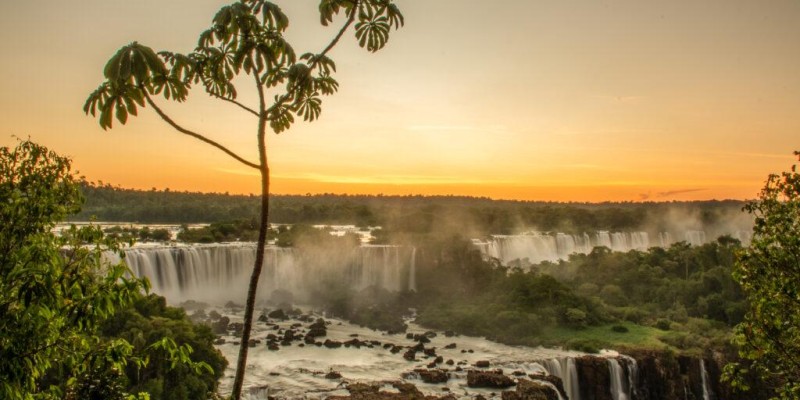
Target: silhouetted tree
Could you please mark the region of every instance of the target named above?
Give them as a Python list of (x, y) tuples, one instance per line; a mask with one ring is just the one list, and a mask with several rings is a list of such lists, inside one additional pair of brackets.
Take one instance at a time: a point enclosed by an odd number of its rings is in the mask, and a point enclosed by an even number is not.
[[(240, 398), (245, 368), (257, 285), (263, 263), (268, 224), (270, 178), (266, 142), (267, 124), (276, 134), (285, 131), (300, 117), (307, 121), (315, 121), (321, 113), (321, 96), (330, 95), (337, 91), (338, 84), (332, 75), (335, 71), (335, 63), (327, 55), (353, 24), (359, 46), (374, 52), (384, 47), (389, 37), (390, 29), (402, 27), (403, 17), (391, 0), (322, 0), (319, 5), (321, 24), (328, 25), (337, 14), (344, 14), (345, 21), (328, 45), (318, 53), (305, 53), (298, 57), (283, 35), (290, 21), (278, 5), (262, 0), (241, 0), (221, 8), (212, 20), (212, 27), (200, 34), (197, 48), (191, 53), (154, 52), (151, 48), (135, 42), (121, 48), (107, 63), (104, 70), (105, 81), (87, 99), (83, 111), (98, 117), (102, 129), (111, 128), (113, 117), (124, 125), (129, 115), (137, 115), (138, 107), (150, 106), (164, 121), (177, 131), (204, 142), (224, 152), (244, 165), (259, 170), (261, 178), (261, 218), (256, 257), (247, 297), (242, 339), (232, 393), (234, 399)], [(186, 128), (166, 114), (156, 103), (156, 97), (182, 102), (186, 99), (193, 85), (199, 85), (211, 96), (235, 106), (255, 117), (259, 159), (255, 162), (246, 159), (206, 135)], [(248, 75), (258, 94), (259, 103), (253, 108), (237, 100), (237, 79), (241, 75)], [(270, 102), (266, 91), (270, 89), (280, 91)]]

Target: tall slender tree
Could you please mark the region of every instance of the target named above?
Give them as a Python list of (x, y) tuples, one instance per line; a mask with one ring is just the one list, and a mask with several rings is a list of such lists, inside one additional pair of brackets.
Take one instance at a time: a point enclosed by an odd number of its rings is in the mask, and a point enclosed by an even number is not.
[[(106, 64), (104, 71), (105, 80), (88, 98), (83, 109), (86, 113), (98, 118), (102, 129), (112, 128), (113, 118), (125, 125), (130, 115), (136, 116), (139, 108), (149, 106), (174, 130), (209, 144), (243, 164), (260, 172), (261, 184), (260, 228), (255, 260), (247, 294), (243, 333), (231, 398), (238, 400), (241, 394), (258, 283), (263, 263), (268, 224), (270, 172), (267, 149), (267, 126), (276, 134), (288, 130), (298, 117), (311, 122), (320, 117), (322, 97), (337, 92), (338, 82), (332, 77), (337, 68), (328, 54), (352, 26), (358, 44), (370, 52), (378, 51), (386, 45), (391, 28), (397, 29), (404, 24), (403, 16), (392, 0), (321, 0), (319, 5), (320, 23), (326, 26), (341, 14), (344, 21), (327, 46), (317, 53), (306, 53), (297, 57), (294, 48), (283, 38), (290, 21), (278, 5), (264, 0), (241, 0), (221, 8), (213, 18), (211, 28), (201, 33), (195, 50), (187, 55), (165, 51), (156, 53), (151, 48), (135, 42), (119, 49)], [(156, 102), (159, 98), (181, 102), (186, 100), (193, 86), (199, 86), (210, 96), (233, 105), (255, 117), (259, 160), (249, 161), (207, 135), (187, 128), (167, 114)], [(247, 75), (258, 95), (258, 105), (251, 106), (237, 100), (238, 87), (244, 80), (235, 79)]]

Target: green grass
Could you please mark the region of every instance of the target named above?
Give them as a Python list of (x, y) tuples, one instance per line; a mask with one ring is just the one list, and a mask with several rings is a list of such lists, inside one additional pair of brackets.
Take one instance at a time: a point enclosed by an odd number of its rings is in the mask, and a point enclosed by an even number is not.
[[(546, 328), (538, 337), (545, 344), (554, 344), (571, 347), (575, 344), (583, 343), (590, 344), (598, 348), (637, 348), (664, 349), (672, 347), (660, 340), (659, 338), (675, 334), (674, 332), (664, 331), (651, 327), (643, 326), (628, 322), (622, 322), (598, 326), (591, 326), (584, 329), (574, 329), (563, 327), (556, 327)], [(611, 330), (614, 325), (621, 325), (628, 328), (628, 332), (622, 333)]]

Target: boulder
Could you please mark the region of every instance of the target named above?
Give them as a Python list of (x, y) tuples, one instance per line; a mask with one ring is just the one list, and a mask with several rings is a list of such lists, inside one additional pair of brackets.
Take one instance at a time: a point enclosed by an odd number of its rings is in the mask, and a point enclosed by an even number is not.
[(551, 387), (541, 383), (523, 379), (521, 379), (517, 385), (516, 391), (506, 391), (502, 392), (502, 400), (559, 400), (559, 394)]
[(469, 387), (505, 388), (510, 387), (515, 385), (515, 382), (509, 377), (495, 371), (485, 371), (469, 370), (467, 373), (467, 383)]

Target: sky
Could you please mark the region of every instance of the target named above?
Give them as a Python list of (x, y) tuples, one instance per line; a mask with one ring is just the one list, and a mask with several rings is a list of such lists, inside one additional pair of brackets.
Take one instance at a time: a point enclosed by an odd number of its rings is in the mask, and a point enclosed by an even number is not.
[[(791, 153), (800, 149), (800, 2), (793, 0), (748, 1), (532, 0), (396, 0), (405, 17), (406, 26), (392, 33), (387, 47), (374, 54), (359, 48), (351, 32), (330, 54), (337, 64), (338, 94), (324, 98), (320, 121), (295, 124), (289, 131), (267, 137), (274, 193), (454, 194), (507, 199), (559, 201), (657, 201), (755, 198), (769, 173), (787, 170), (797, 160)], [(189, 53), (217, 10), (229, 1), (209, 0), (77, 0), (0, 1), (0, 146), (14, 146), (18, 138), (29, 138), (73, 159), (73, 166), (88, 180), (129, 188), (258, 194), (260, 181), (254, 171), (211, 147), (172, 130), (147, 107), (138, 116), (106, 132), (81, 110), (85, 99), (103, 81), (102, 68), (118, 48), (135, 40), (155, 49)], [(196, 87), (186, 103), (160, 103), (173, 119), (220, 142), (248, 159), (257, 160), (256, 119), (229, 104), (213, 100)], [(276, 1), (292, 20), (287, 35), (298, 54), (320, 51), (331, 40), (342, 19), (328, 28), (320, 26), (315, 0)], [(243, 81), (239, 101), (256, 105), (256, 94)]]

